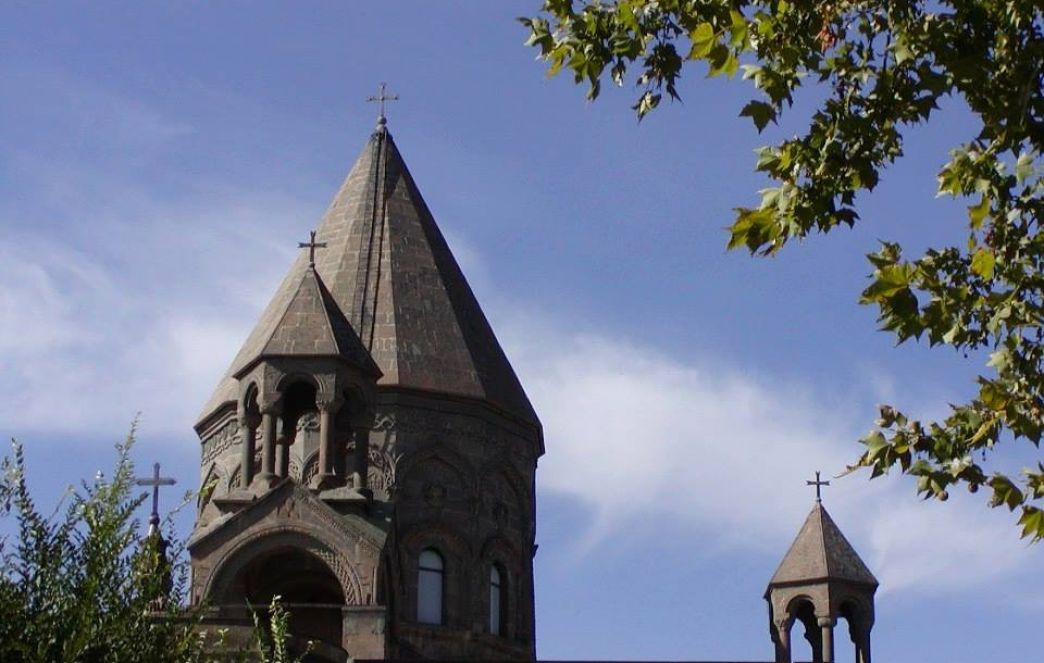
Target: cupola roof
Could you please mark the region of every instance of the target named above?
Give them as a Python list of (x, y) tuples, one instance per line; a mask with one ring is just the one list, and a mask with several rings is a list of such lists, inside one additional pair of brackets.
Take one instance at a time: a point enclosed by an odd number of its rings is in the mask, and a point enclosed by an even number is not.
[(265, 330), (265, 334), (258, 337), (258, 342), (249, 346), (250, 351), (241, 353), (244, 361), (236, 372), (237, 376), (250, 367), (257, 361), (266, 357), (337, 357), (376, 377), (381, 372), (351, 325), (314, 269), (310, 266), (301, 274), (296, 288), (291, 295), (283, 304), (283, 309), (276, 318), (276, 323)]
[(817, 582), (842, 581), (876, 587), (878, 582), (835, 523), (821, 503), (817, 501), (770, 582), (769, 587), (793, 584), (809, 584)]

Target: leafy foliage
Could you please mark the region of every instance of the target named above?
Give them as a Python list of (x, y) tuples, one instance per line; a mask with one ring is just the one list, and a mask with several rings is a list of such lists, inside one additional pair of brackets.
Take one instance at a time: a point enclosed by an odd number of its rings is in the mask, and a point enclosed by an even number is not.
[[(139, 539), (139, 524), (133, 515), (146, 496), (134, 495), (134, 470), (129, 454), (133, 441), (133, 428), (126, 441), (116, 446), (117, 459), (110, 479), (100, 474), (68, 492), (51, 517), (41, 514), (32, 498), (26, 479), (26, 464), (22, 447), (14, 442), (11, 455), (0, 460), (0, 517), (14, 521), (0, 540), (0, 661), (7, 663), (95, 663), (210, 663), (217, 661), (247, 660), (248, 653), (224, 648), (221, 634), (207, 634), (201, 627), (202, 609), (185, 606), (187, 570), (178, 545), (165, 550), (155, 534)], [(288, 636), (288, 615), (274, 601), (264, 626), (255, 617), (255, 654), (265, 663), (290, 663), (284, 643)]]
[(311, 650), (313, 642), (309, 641), (303, 653), (296, 657), (292, 655), (289, 644), (292, 639), (289, 628), (290, 615), (281, 603), (281, 597), (277, 595), (273, 597), (268, 608), (268, 619), (264, 621), (257, 611), (252, 612), (254, 624), (254, 645), (258, 663), (301, 663)]
[(857, 193), (874, 190), (882, 171), (903, 155), (903, 131), (931, 119), (943, 96), (960, 97), (978, 121), (977, 133), (955, 147), (938, 175), (938, 195), (968, 199), (966, 244), (933, 248), (910, 260), (897, 244), (887, 242), (869, 258), (874, 270), (860, 302), (879, 307), (881, 326), (902, 341), (917, 339), (963, 351), (989, 350), (991, 375), (978, 377), (977, 396), (954, 406), (946, 419), (924, 425), (885, 405), (856, 465), (877, 476), (896, 466), (918, 479), (918, 493), (945, 501), (949, 485), (964, 484), (973, 492), (986, 485), (991, 490), (990, 505), (1021, 511), (1022, 536), (1044, 539), (1044, 463), (1013, 478), (984, 467), (990, 452), (999, 445), (1027, 442), (1039, 447), (1044, 427), (1044, 243), (1040, 222), (1044, 199), (1044, 8), (1038, 0), (860, 1), (803, 2), (780, 0), (619, 0), (615, 2), (545, 0), (540, 16), (521, 19), (553, 75), (566, 68), (597, 98), (603, 77), (621, 86), (634, 69), (639, 93), (634, 109), (640, 119), (656, 108), (664, 96), (678, 99), (677, 82), (686, 63), (704, 62), (709, 77), (739, 73), (759, 94), (739, 111), (760, 131), (781, 119), (802, 86), (811, 83), (828, 92), (803, 134), (759, 149), (755, 168), (777, 184), (762, 191), (758, 206), (736, 208), (727, 246), (766, 256), (777, 252), (790, 240), (858, 222)]

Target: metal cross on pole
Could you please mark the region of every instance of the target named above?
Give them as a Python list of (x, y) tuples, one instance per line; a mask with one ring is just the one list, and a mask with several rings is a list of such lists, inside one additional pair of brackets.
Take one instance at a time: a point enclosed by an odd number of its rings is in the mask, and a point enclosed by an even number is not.
[(380, 82), (377, 95), (368, 97), (365, 101), (370, 102), (379, 102), (379, 112), (378, 121), (380, 122), (385, 119), (385, 101), (395, 101), (399, 100), (399, 96), (397, 94), (391, 95), (386, 94), (386, 86), (385, 82)]
[(315, 248), (326, 248), (327, 244), (326, 242), (318, 243), (315, 241), (316, 235), (316, 231), (310, 231), (310, 238), (309, 242), (299, 242), (298, 244), (299, 248), (309, 248), (309, 263), (313, 268), (315, 264)]
[(152, 510), (149, 521), (150, 526), (158, 526), (159, 522), (158, 506), (159, 486), (175, 485), (177, 481), (173, 478), (160, 477), (160, 465), (157, 461), (154, 465), (153, 477), (135, 478), (135, 484), (141, 486), (147, 486), (152, 487)]
[(815, 486), (816, 492), (816, 502), (821, 504), (821, 487), (830, 485), (830, 481), (822, 481), (820, 478), (820, 471), (815, 471), (815, 481), (807, 480), (806, 484), (810, 486)]

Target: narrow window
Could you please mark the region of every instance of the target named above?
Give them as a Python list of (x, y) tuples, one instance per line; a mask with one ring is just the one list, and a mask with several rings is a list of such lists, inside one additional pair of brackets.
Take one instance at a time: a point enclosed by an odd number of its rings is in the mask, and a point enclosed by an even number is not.
[(442, 557), (436, 550), (429, 548), (422, 551), (419, 557), (418, 566), (417, 621), (421, 623), (432, 624), (441, 624), (443, 620), (443, 613), (444, 562)]
[(493, 564), (490, 571), (489, 621), (489, 632), (494, 635), (501, 635), (503, 602), (503, 586), (501, 573), (497, 566)]

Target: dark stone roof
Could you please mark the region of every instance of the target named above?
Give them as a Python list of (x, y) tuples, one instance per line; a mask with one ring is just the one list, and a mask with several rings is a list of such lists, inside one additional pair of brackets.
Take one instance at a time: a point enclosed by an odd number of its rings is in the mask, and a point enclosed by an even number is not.
[[(287, 302), (275, 325), (267, 333), (267, 341), (261, 336), (260, 348), (253, 357), (250, 352), (241, 352), (244, 363), (237, 373), (250, 367), (255, 361), (264, 357), (293, 356), (320, 356), (339, 357), (375, 377), (380, 376), (380, 371), (353, 328), (340, 309), (314, 269), (308, 267), (301, 276), (297, 288)], [(244, 350), (252, 349), (257, 346), (244, 346)]]
[(835, 523), (821, 503), (817, 502), (813, 508), (770, 582), (769, 587), (787, 584), (804, 584), (814, 581), (844, 581), (876, 587), (878, 582)]
[[(332, 297), (383, 374), (377, 386), (397, 386), (480, 399), (539, 427), (539, 420), (467, 282), (421, 196), (390, 134), (383, 129), (374, 133), (351, 170), (317, 228), (316, 240), (328, 246), (317, 252), (315, 268)], [(309, 264), (307, 255), (300, 255), (201, 414), (201, 421), (236, 396), (234, 376), (263, 350)]]

